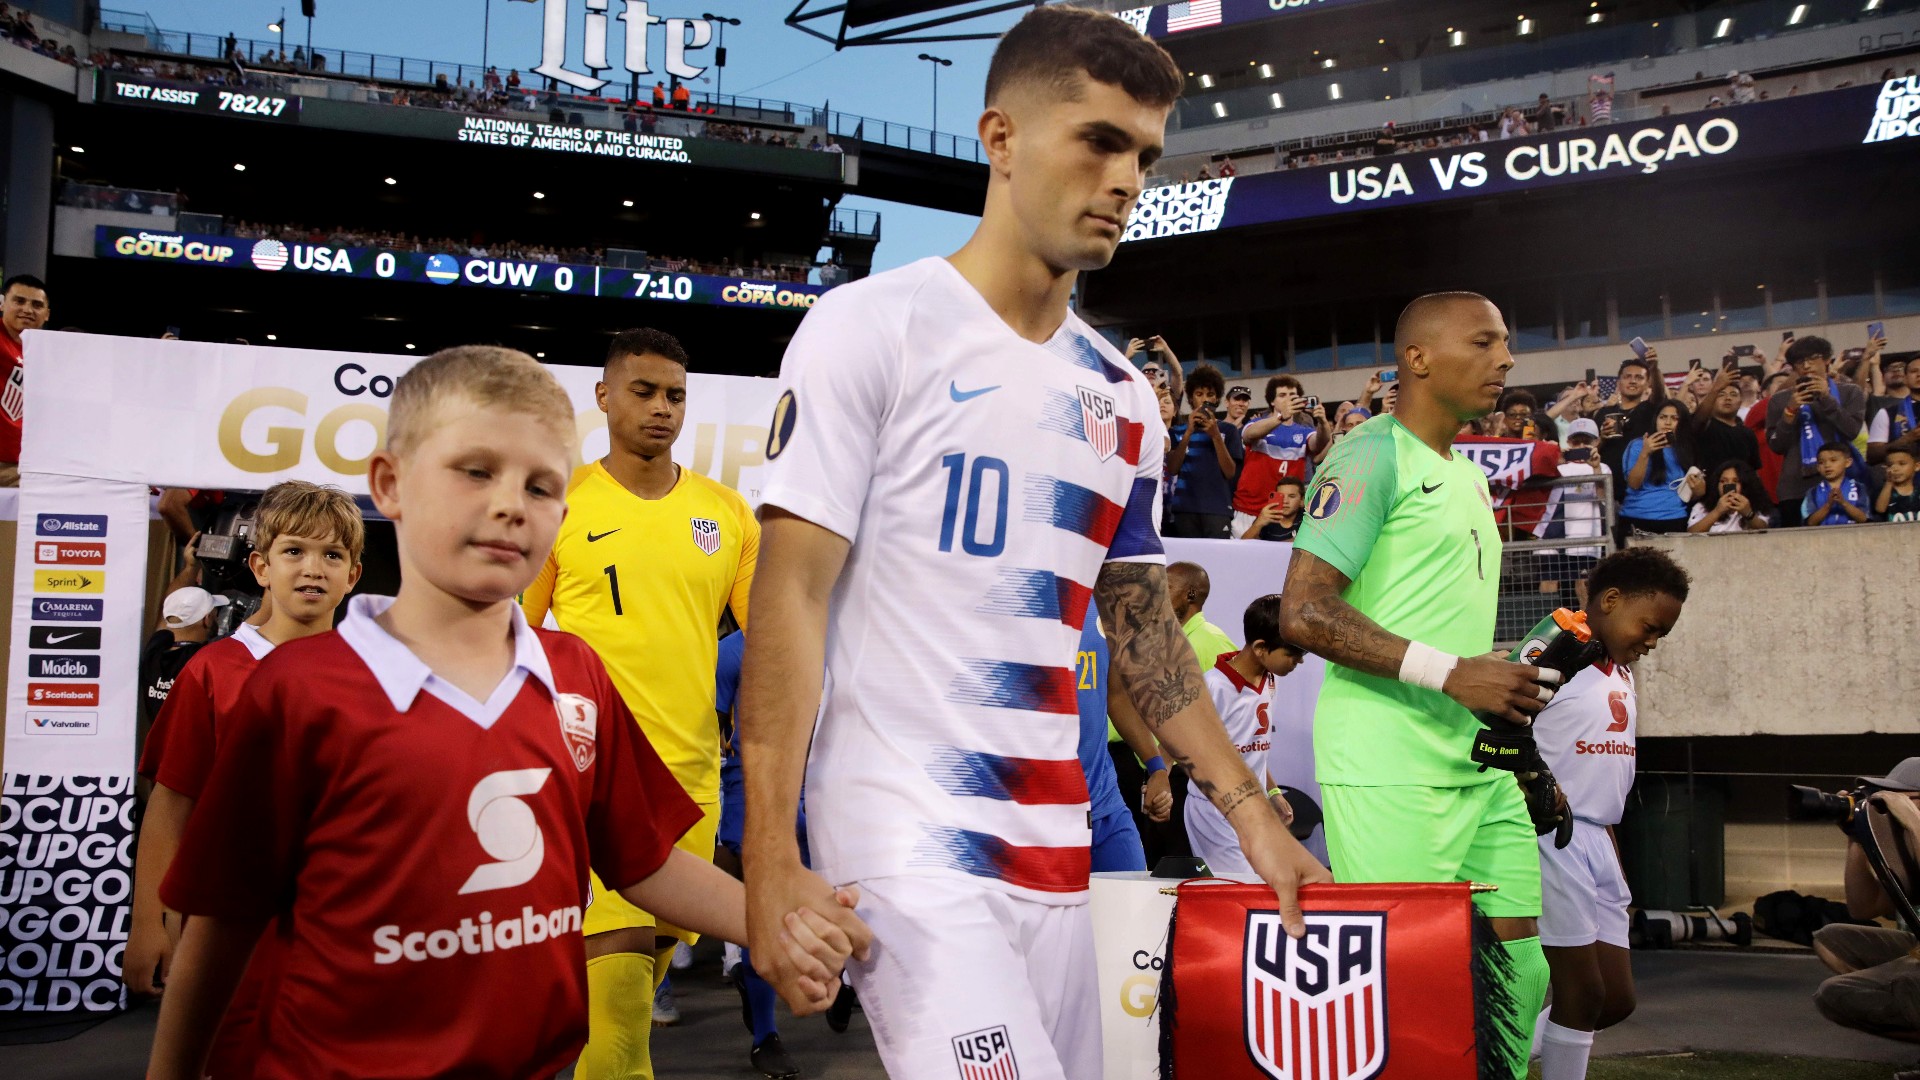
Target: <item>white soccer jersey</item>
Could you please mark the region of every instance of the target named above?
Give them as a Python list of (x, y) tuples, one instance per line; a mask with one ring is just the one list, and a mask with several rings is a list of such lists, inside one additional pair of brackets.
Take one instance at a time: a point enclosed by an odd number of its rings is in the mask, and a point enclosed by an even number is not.
[(839, 534), (853, 544), (831, 600), (826, 649), (831, 686), (811, 751), (807, 778), (809, 830), (815, 866), (836, 883), (899, 875), (964, 876), (1027, 898), (1052, 903), (1084, 903), (1089, 870), (1088, 792), (1077, 757), (1076, 648), (1094, 582), (1104, 561), (1164, 562), (1156, 527), (1164, 432), (1153, 391), (1121, 355), (1072, 314), (1045, 345), (1020, 338), (945, 258), (930, 258), (825, 293), (803, 321), (784, 357), (782, 394), (770, 431), (762, 500)]
[(1618, 824), (1636, 773), (1636, 702), (1630, 668), (1604, 661), (1580, 671), (1538, 715), (1532, 726), (1541, 751), (1559, 782), (1577, 819), (1600, 825)]
[[(1228, 662), (1238, 653), (1220, 655), (1213, 667), (1204, 672), (1204, 681), (1228, 736), (1259, 783), (1266, 787), (1268, 770), (1267, 760), (1272, 741), (1270, 715), (1273, 679), (1263, 676), (1258, 683), (1247, 683)], [(1215, 873), (1245, 872), (1251, 869), (1240, 847), (1237, 834), (1213, 803), (1195, 793), (1184, 802), (1185, 826), (1191, 844)]]

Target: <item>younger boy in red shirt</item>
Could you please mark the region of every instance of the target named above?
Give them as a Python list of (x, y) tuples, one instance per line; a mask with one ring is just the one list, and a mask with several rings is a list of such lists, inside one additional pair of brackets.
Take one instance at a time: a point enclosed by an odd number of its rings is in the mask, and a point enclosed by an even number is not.
[(268, 619), (261, 625), (243, 624), (232, 636), (203, 646), (181, 670), (149, 734), (138, 767), (139, 774), (155, 783), (141, 824), (128, 943), (123, 964), (123, 981), (137, 994), (159, 993), (182, 928), (178, 914), (162, 909), (158, 889), (171, 864), (190, 813), (201, 794), (212, 766), (217, 731), (258, 662), (279, 644), (330, 630), (336, 609), (360, 577), (365, 534), (361, 514), (349, 495), (336, 488), (289, 480), (269, 488), (258, 505), (249, 564), (267, 596)]
[[(487, 346), (439, 352), (401, 377), (391, 397), (387, 446), (369, 464), (374, 504), (395, 524), (403, 583), (398, 598), (359, 597), (336, 631), (275, 650), (249, 682), (161, 895), (191, 915), (161, 1014), (149, 1075), (156, 1080), (197, 1079), (216, 1023), (261, 932), (271, 919), (275, 985), (260, 999), (258, 1077), (552, 1077), (576, 1057), (586, 1038), (585, 960), (580, 929), (589, 865), (634, 904), (699, 933), (744, 941), (744, 890), (722, 871), (672, 846), (699, 814), (641, 735), (594, 653), (574, 636), (529, 627), (514, 602), (544, 561), (563, 517), (566, 480), (577, 457), (572, 406), (554, 379), (525, 354)], [(865, 947), (810, 911), (787, 920), (789, 958), (810, 976), (804, 991), (817, 1010), (832, 1001), (845, 955)]]

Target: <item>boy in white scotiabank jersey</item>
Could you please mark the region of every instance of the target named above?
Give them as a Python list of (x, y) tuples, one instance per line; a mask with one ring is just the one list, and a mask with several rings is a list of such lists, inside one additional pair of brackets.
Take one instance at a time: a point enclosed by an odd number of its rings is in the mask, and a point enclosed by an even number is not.
[(1627, 548), (1600, 561), (1589, 575), (1586, 619), (1608, 658), (1577, 673), (1539, 714), (1532, 726), (1541, 752), (1559, 782), (1575, 820), (1573, 839), (1564, 849), (1554, 847), (1552, 834), (1539, 837), (1543, 899), (1539, 928), (1552, 979), (1552, 1007), (1542, 1016), (1539, 1034), (1543, 1080), (1579, 1080), (1584, 1077), (1595, 1031), (1619, 1023), (1636, 1005), (1629, 961), (1627, 904), (1631, 901), (1611, 828), (1620, 820), (1635, 773), (1636, 703), (1631, 665), (1649, 652), (1675, 625), (1689, 589), (1688, 575), (1664, 553), (1650, 548)]
[[(1293, 811), (1274, 781), (1267, 761), (1273, 744), (1273, 682), (1291, 673), (1303, 659), (1302, 651), (1280, 640), (1278, 628), (1280, 594), (1269, 594), (1251, 602), (1243, 615), (1244, 648), (1221, 655), (1203, 677), (1227, 735), (1251, 772), (1267, 786), (1267, 796), (1283, 819), (1291, 823)], [(1212, 803), (1194, 799), (1185, 807), (1185, 826), (1192, 849), (1214, 873), (1251, 873), (1251, 868), (1233, 829)]]
[[(1002, 40), (991, 65), (980, 132), (992, 164), (983, 222), (965, 249), (834, 289), (810, 311), (786, 353), (762, 490), (763, 542), (738, 710), (748, 797), (744, 852), (755, 962), (784, 997), (794, 986), (786, 957), (761, 961), (798, 906), (820, 911), (831, 884), (861, 883), (858, 912), (833, 914), (873, 930), (872, 954), (849, 966), (883, 1061), (893, 1078), (986, 1077), (1092, 1080), (1101, 1075), (1101, 1042), (1088, 900), (1090, 799), (1079, 759), (1074, 657), (1092, 593), (1112, 643), (1110, 708), (1143, 721), (1233, 822), (1297, 928), (1296, 884), (1326, 878), (1288, 834), (1222, 730), (1168, 601), (1157, 517), (1164, 429), (1146, 379), (1066, 307), (1077, 273), (1110, 261), (1182, 80), (1166, 53), (1111, 16), (1061, 6), (1033, 10)], [(813, 872), (801, 866), (792, 826), (804, 761)], [(824, 667), (829, 688), (815, 734), (813, 704)]]

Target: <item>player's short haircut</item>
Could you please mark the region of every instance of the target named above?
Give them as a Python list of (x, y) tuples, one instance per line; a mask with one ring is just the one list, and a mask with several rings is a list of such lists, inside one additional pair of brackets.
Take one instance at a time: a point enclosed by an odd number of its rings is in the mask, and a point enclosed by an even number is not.
[(1600, 560), (1590, 572), (1588, 580), (1588, 597), (1596, 599), (1609, 589), (1617, 589), (1625, 596), (1664, 594), (1682, 602), (1687, 599), (1691, 582), (1690, 575), (1665, 552), (1651, 547), (1630, 545)]
[(1218, 369), (1207, 363), (1200, 363), (1187, 378), (1185, 392), (1190, 402), (1196, 390), (1209, 389), (1214, 391), (1216, 402), (1224, 397), (1225, 389), (1224, 377)]
[(1443, 291), (1418, 296), (1404, 308), (1396, 321), (1394, 340), (1395, 356), (1399, 356), (1407, 346), (1421, 343), (1416, 339), (1426, 331), (1428, 321), (1444, 309), (1456, 303), (1468, 302), (1491, 303), (1484, 295), (1468, 291)]
[(360, 562), (365, 546), (365, 529), (361, 513), (351, 496), (340, 488), (291, 479), (274, 485), (264, 493), (256, 512), (256, 523), (252, 539), (254, 547), (266, 556), (277, 537), (286, 536), (335, 541), (348, 550), (353, 565)]
[(1289, 475), (1281, 477), (1275, 484), (1275, 493), (1281, 488), (1291, 486), (1299, 489), (1304, 499), (1306, 486), (1304, 481), (1301, 477)]
[(1010, 88), (1037, 83), (1062, 96), (1075, 94), (1081, 73), (1096, 82), (1118, 86), (1141, 104), (1169, 108), (1181, 94), (1184, 82), (1180, 69), (1166, 51), (1117, 18), (1102, 12), (1065, 5), (1035, 7), (1001, 38), (992, 57), (986, 81), (985, 104), (991, 108)]
[(1854, 448), (1849, 444), (1838, 440), (1824, 443), (1818, 449), (1817, 453), (1833, 453), (1838, 454), (1851, 460)]
[(1629, 357), (1621, 362), (1617, 373), (1623, 375), (1629, 368), (1640, 368), (1643, 372), (1650, 371), (1649, 365), (1643, 360), (1637, 357)]
[(41, 279), (33, 275), (24, 273), (7, 277), (4, 282), (0, 282), (0, 296), (7, 295), (16, 285), (24, 287), (36, 289), (44, 293), (48, 292), (46, 283)]
[(1797, 364), (1803, 360), (1816, 356), (1833, 358), (1832, 346), (1827, 339), (1815, 336), (1797, 338), (1788, 348), (1785, 359), (1790, 364)]
[(1271, 648), (1284, 644), (1279, 631), (1280, 594), (1276, 593), (1258, 597), (1249, 604), (1243, 614), (1243, 640), (1249, 648), (1257, 641), (1263, 642)]
[(1267, 381), (1265, 389), (1265, 400), (1268, 406), (1272, 406), (1280, 389), (1285, 388), (1292, 389), (1296, 395), (1303, 395), (1304, 391), (1302, 385), (1298, 379), (1290, 375), (1277, 375), (1272, 377)]
[(1167, 568), (1168, 586), (1170, 595), (1177, 592), (1192, 592), (1194, 603), (1203, 607), (1210, 593), (1210, 578), (1206, 570), (1197, 563), (1183, 561), (1170, 564)]
[(618, 360), (631, 356), (656, 355), (675, 363), (684, 368), (689, 367), (689, 357), (681, 343), (674, 335), (657, 329), (644, 327), (624, 330), (616, 334), (610, 344), (603, 366), (609, 366)]
[(1501, 399), (1498, 410), (1503, 412), (1515, 405), (1525, 405), (1531, 409), (1538, 408), (1538, 401), (1535, 395), (1529, 391), (1522, 388), (1516, 388), (1506, 392)]
[(396, 382), (389, 406), (386, 448), (397, 457), (405, 458), (437, 427), (445, 405), (457, 401), (485, 408), (496, 407), (518, 412), (550, 426), (572, 449), (578, 446), (573, 405), (552, 374), (524, 352), (497, 346), (471, 345), (440, 350), (406, 372)]

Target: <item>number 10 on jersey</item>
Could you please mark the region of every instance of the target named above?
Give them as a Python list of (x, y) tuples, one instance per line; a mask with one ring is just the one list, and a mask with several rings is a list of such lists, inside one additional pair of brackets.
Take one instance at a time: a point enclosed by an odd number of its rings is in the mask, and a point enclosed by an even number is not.
[[(946, 494), (940, 532), (939, 551), (952, 552), (957, 524), (961, 548), (969, 555), (992, 557), (1000, 555), (1005, 545), (1011, 471), (1003, 460), (987, 456), (973, 457), (970, 466), (965, 454), (948, 454), (941, 459), (941, 464), (948, 472)], [(993, 518), (986, 526), (987, 538), (982, 539), (982, 502), (990, 497), (995, 501), (988, 508)], [(963, 500), (965, 505), (964, 522), (960, 521)], [(986, 488), (993, 489), (990, 496), (985, 493)]]

